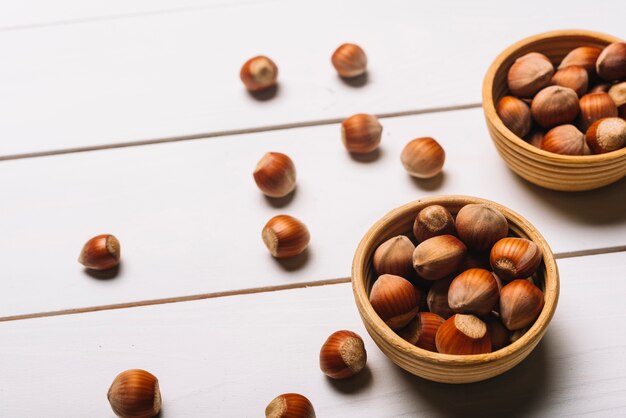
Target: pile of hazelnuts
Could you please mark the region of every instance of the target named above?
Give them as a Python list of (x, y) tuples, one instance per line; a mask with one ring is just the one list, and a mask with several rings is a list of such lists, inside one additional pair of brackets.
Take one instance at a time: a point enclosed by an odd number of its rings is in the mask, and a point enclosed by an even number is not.
[(542, 280), (535, 274), (542, 261), (541, 249), (529, 239), (511, 236), (507, 219), (500, 211), (486, 204), (467, 204), (460, 209), (455, 218), (447, 208), (437, 205), (426, 206), (416, 216), (413, 228), (413, 237), (398, 235), (384, 242), (374, 252), (372, 261), (377, 277), (372, 286), (369, 296), (372, 307), (382, 320), (403, 339), (420, 348), (445, 354), (462, 355), (484, 354), (503, 348), (521, 337), (536, 320), (544, 307), (544, 295), (539, 286)]
[(548, 57), (538, 52), (531, 52), (518, 58), (508, 70), (507, 83), (511, 95), (504, 96), (497, 104), (496, 112), (506, 127), (519, 137), (524, 138), (531, 144), (546, 151), (566, 155), (580, 155), (601, 154), (615, 151), (626, 146), (626, 42), (615, 42), (602, 49), (594, 46), (582, 46), (574, 49), (565, 56), (556, 69)]

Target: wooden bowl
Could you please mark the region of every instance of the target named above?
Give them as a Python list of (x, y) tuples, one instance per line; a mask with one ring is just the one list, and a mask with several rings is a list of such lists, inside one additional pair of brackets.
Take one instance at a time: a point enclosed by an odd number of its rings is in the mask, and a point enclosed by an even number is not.
[(561, 155), (544, 151), (528, 143), (514, 134), (505, 126), (496, 113), (495, 104), (504, 96), (509, 94), (506, 81), (508, 70), (517, 58), (529, 52), (540, 52), (547, 56), (556, 67), (568, 52), (579, 46), (592, 46), (603, 47), (621, 39), (605, 34), (580, 30), (559, 30), (536, 35), (517, 42), (500, 54), (491, 65), (485, 77), (483, 85), (483, 108), (490, 135), (500, 155), (514, 172), (532, 183), (548, 189), (567, 191), (578, 191), (594, 189), (616, 182), (626, 175), (626, 148), (604, 154), (581, 156)]
[[(549, 246), (539, 232), (526, 220), (506, 207), (484, 199), (464, 196), (440, 196), (414, 201), (391, 211), (381, 219), (369, 230), (361, 241), (356, 251), (352, 267), (352, 286), (358, 310), (367, 331), (383, 353), (399, 366), (413, 374), (434, 381), (448, 383), (466, 383), (484, 380), (503, 373), (514, 367), (531, 353), (545, 333), (556, 308), (559, 294), (559, 281), (558, 272), (554, 257)], [(432, 204), (437, 204), (447, 207), (454, 216), (464, 205), (472, 203), (483, 203), (499, 210), (509, 220), (509, 234), (533, 240), (543, 252), (543, 260), (537, 272), (539, 286), (543, 289), (545, 297), (545, 305), (538, 318), (529, 330), (519, 339), (508, 346), (489, 354), (471, 355), (453, 355), (431, 352), (414, 346), (397, 335), (375, 312), (369, 301), (369, 293), (376, 277), (372, 264), (373, 253), (379, 245), (388, 239), (401, 234), (413, 237), (412, 230), (414, 219), (420, 210)]]

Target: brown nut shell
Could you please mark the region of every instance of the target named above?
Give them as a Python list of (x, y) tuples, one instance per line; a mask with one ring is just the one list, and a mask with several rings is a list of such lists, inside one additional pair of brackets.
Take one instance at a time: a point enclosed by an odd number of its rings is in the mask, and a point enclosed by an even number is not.
[(342, 140), (344, 145), (349, 152), (356, 154), (364, 154), (369, 153), (377, 149), (381, 141), (383, 128), (379, 121), (375, 116), (367, 114), (356, 114), (342, 121), (341, 128)]
[(626, 42), (615, 42), (604, 48), (598, 57), (596, 64), (596, 70), (598, 75), (602, 78), (608, 81), (622, 80), (626, 78)]
[(277, 215), (270, 219), (264, 227), (262, 231), (262, 237), (265, 244), (273, 257), (278, 258), (286, 258), (295, 256), (303, 252), (306, 248), (310, 240), (310, 235), (306, 225), (297, 219), (288, 215)]
[(444, 235), (452, 235), (456, 234), (456, 230), (454, 220), (448, 209), (440, 205), (430, 205), (419, 212), (414, 220), (413, 231), (414, 235), (418, 242), (422, 242), (435, 236)]
[(514, 279), (526, 278), (533, 275), (539, 266), (542, 260), (542, 254), (540, 248), (533, 242), (524, 238), (508, 237), (500, 240), (494, 245), (490, 253), (490, 263), (496, 275), (504, 281), (510, 281)]
[(89, 269), (96, 270), (105, 270), (115, 267), (119, 264), (121, 255), (121, 248), (119, 240), (115, 236), (108, 234), (104, 234), (93, 237), (86, 244), (85, 242), (77, 261)]
[(386, 241), (377, 248), (373, 256), (373, 265), (378, 275), (387, 274), (397, 275), (407, 279), (415, 275), (412, 262), (412, 257), (415, 247), (409, 238), (403, 235), (399, 235)]
[(541, 127), (547, 129), (574, 121), (579, 112), (579, 105), (578, 96), (575, 91), (567, 87), (555, 86), (549, 86), (540, 91), (533, 99), (531, 105), (531, 112), (534, 119)]
[(367, 56), (361, 47), (355, 44), (349, 43), (345, 43), (338, 47), (332, 55), (331, 60), (332, 63), (337, 72), (341, 77), (350, 78), (359, 76), (365, 73), (367, 68)]
[(459, 238), (471, 249), (478, 251), (486, 251), (490, 249), (494, 243), (508, 234), (508, 223), (505, 217), (499, 211), (484, 204), (468, 204), (461, 208), (457, 215), (455, 222)]
[(445, 319), (446, 319), (454, 315), (455, 313), (450, 307), (448, 303), (448, 289), (454, 277), (450, 277), (442, 279), (433, 282), (428, 292), (426, 300), (429, 311), (438, 315)]
[(293, 162), (286, 154), (275, 152), (267, 152), (257, 164), (253, 173), (253, 177), (258, 187), (266, 196), (277, 198), (284, 197), (293, 191), (296, 185), (296, 170)]
[(587, 46), (583, 46), (574, 49), (565, 56), (558, 68), (560, 69), (575, 65), (582, 66), (587, 72), (590, 80), (594, 79), (596, 75), (596, 62), (602, 50), (600, 48)]
[(592, 124), (587, 131), (586, 136), (587, 143), (589, 147), (594, 153), (598, 154), (611, 152), (623, 148), (626, 144), (626, 122), (624, 119), (617, 117), (612, 117), (599, 120)]
[(611, 86), (607, 91), (609, 95), (615, 104), (618, 108), (626, 104), (626, 81), (624, 82), (618, 83)]
[(499, 289), (497, 281), (490, 271), (478, 268), (475, 268), (464, 271), (453, 279), (448, 290), (448, 304), (456, 313), (482, 315), (486, 315), (490, 313), (498, 303), (499, 297)]
[(379, 277), (374, 283), (370, 292), (369, 299), (373, 308), (379, 316), (391, 329), (396, 330), (403, 328), (416, 316), (419, 309), (421, 294), (420, 290), (412, 285), (409, 281), (399, 276), (384, 274)]
[(417, 316), (404, 328), (398, 331), (398, 335), (410, 343), (426, 350), (436, 352), (435, 338), (438, 329), (445, 320), (437, 314), (430, 312), (419, 312)]
[(158, 379), (153, 375), (145, 370), (137, 369), (131, 369), (121, 373), (115, 378), (108, 391), (107, 397), (114, 413), (121, 418), (151, 418), (157, 415), (160, 411), (162, 403)]
[(526, 327), (532, 324), (539, 315), (544, 305), (544, 295), (541, 290), (527, 280), (514, 280), (503, 287), (501, 291), (500, 302), (500, 313), (502, 321), (506, 328), (512, 331)]
[(457, 238), (451, 235), (434, 236), (424, 241), (417, 246), (413, 254), (413, 265), (419, 276), (428, 280), (437, 280), (445, 277), (455, 272), (462, 262), (466, 254), (467, 250), (466, 246)]
[(588, 91), (589, 79), (587, 71), (581, 66), (575, 65), (559, 69), (553, 76), (551, 82), (556, 85), (570, 88), (576, 92), (579, 97), (581, 97)]
[(359, 373), (366, 366), (367, 356), (362, 338), (357, 334), (351, 331), (345, 330), (339, 330), (330, 335), (321, 348), (319, 358), (321, 371), (330, 378), (337, 379), (345, 379), (353, 376)]
[(506, 127), (519, 137), (525, 137), (530, 131), (532, 122), (530, 108), (524, 101), (512, 96), (505, 96), (497, 103), (496, 112)]
[(509, 89), (514, 96), (530, 98), (540, 90), (549, 85), (554, 72), (555, 71), (550, 61), (534, 56), (521, 57), (515, 61), (508, 71), (507, 78), (507, 82)]
[(267, 406), (265, 410), (265, 414), (266, 418), (317, 418), (312, 404), (305, 396), (295, 393), (286, 393), (278, 396), (271, 401)]
[(244, 63), (240, 71), (240, 76), (241, 80), (249, 91), (254, 92), (258, 92), (270, 88), (276, 84), (278, 73), (278, 69), (275, 63), (269, 58), (265, 56), (255, 56)]
[(405, 169), (411, 176), (419, 178), (431, 178), (439, 174), (442, 170), (445, 160), (445, 151), (437, 141), (430, 137), (421, 137), (410, 141), (404, 148), (401, 154), (401, 161)]
[(502, 323), (499, 319), (492, 316), (486, 316), (485, 321), (491, 339), (492, 351), (498, 350), (508, 345), (512, 342), (511, 339), (511, 334), (509, 331)]
[(594, 122), (607, 117), (617, 117), (618, 115), (617, 105), (608, 93), (591, 93), (584, 96), (580, 99), (580, 112), (581, 126), (585, 132)]
[(491, 352), (491, 342), (487, 327), (485, 323), (474, 315), (469, 315), (457, 314), (446, 320), (439, 328), (436, 335), (436, 346), (439, 353), (447, 354), (462, 355), (482, 354)]
[(568, 124), (558, 126), (547, 132), (542, 141), (541, 145), (541, 149), (550, 152), (565, 155), (585, 155), (586, 146), (585, 135), (577, 129), (574, 125)]
[(543, 130), (537, 129), (531, 132), (525, 139), (528, 143), (538, 148), (541, 148), (542, 142), (545, 136), (545, 132)]

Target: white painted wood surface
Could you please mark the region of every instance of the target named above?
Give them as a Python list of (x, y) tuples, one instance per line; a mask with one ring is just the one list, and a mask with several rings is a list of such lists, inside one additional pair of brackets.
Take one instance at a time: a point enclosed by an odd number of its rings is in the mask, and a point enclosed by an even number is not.
[[(622, 0), (596, 2), (592, 8), (587, 3), (526, 1), (523, 7), (501, 2), (416, 2), (408, 0), (393, 2), (334, 1), (298, 2), (286, 0), (228, 4), (216, 1), (216, 7), (194, 7), (174, 13), (148, 13), (130, 18), (107, 18), (119, 5), (118, 15), (145, 10), (147, 2), (116, 2), (109, 6), (87, 6), (75, 1), (63, 19), (50, 3), (33, 14), (32, 23), (91, 16), (85, 23), (45, 25), (24, 30), (0, 31), (0, 116), (0, 157), (186, 136), (341, 118), (356, 112), (393, 113), (479, 102), (482, 79), (488, 66), (500, 51), (518, 39), (543, 31), (568, 27), (595, 29), (626, 38), (622, 17), (625, 7)], [(280, 87), (275, 98), (261, 102), (247, 95), (238, 78), (240, 65), (250, 56), (262, 53), (274, 58), (280, 67)], [(363, 87), (353, 87), (339, 80), (328, 59), (336, 46), (349, 40), (363, 45), (370, 59), (369, 79)], [(10, 27), (12, 18), (24, 26), (29, 8), (39, 10), (41, 2), (30, 2), (1, 25)], [(183, 5), (195, 5), (203, 2), (184, 1)], [(161, 0), (162, 8), (175, 3)]]
[[(543, 190), (522, 181), (505, 167), (488, 137), (480, 109), (385, 119), (380, 158), (369, 162), (354, 160), (342, 147), (338, 124), (186, 142), (10, 161), (0, 164), (1, 230), (7, 239), (0, 240), (3, 268), (1, 316), (5, 316), (231, 290), (348, 277), (354, 250), (368, 228), (388, 211), (407, 202), (430, 195), (467, 194), (495, 200), (522, 214), (539, 229), (557, 253), (626, 245), (626, 180), (598, 191), (583, 193), (556, 193)], [(276, 208), (257, 190), (251, 174), (256, 163), (266, 151), (280, 151), (292, 156), (298, 171), (298, 187), (291, 201)], [(308, 225), (313, 239), (305, 256), (279, 263), (268, 254), (259, 233), (269, 218), (280, 213), (292, 214)], [(436, 137), (448, 153), (443, 176), (429, 181), (416, 181), (406, 174), (398, 159), (402, 148), (411, 138), (428, 135)], [(84, 242), (93, 235), (112, 232), (121, 240), (123, 264), (116, 278), (100, 280), (88, 276), (75, 260)]]
[[(626, 416), (626, 363), (621, 360), (626, 352), (626, 338), (615, 326), (626, 320), (622, 299), (626, 258), (623, 253), (560, 260), (562, 292), (557, 312), (543, 341), (529, 358), (511, 372), (483, 383), (459, 386), (431, 383), (407, 374), (386, 359), (365, 332), (355, 307), (349, 283), (336, 285), (164, 305), (4, 323), (0, 324), (1, 349), (0, 362), (0, 416), (15, 418), (45, 416), (49, 418), (88, 417), (113, 417), (105, 395), (116, 373), (129, 368), (145, 368), (159, 377), (165, 406), (162, 417), (261, 417), (266, 403), (280, 393), (292, 391), (303, 393), (311, 399), (319, 417), (467, 416), (472, 417), (500, 417), (504, 416), (549, 417), (593, 416), (611, 417)], [(352, 329), (363, 336), (368, 352), (368, 371), (353, 380), (337, 383), (327, 380), (318, 369), (318, 350), (328, 334), (338, 329)]]

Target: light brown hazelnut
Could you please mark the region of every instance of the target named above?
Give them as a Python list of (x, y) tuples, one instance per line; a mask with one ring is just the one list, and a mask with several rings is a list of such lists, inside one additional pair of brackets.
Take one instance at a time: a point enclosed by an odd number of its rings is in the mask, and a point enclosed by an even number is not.
[(430, 351), (436, 352), (435, 338), (438, 329), (445, 320), (437, 314), (430, 312), (419, 312), (415, 318), (405, 327), (397, 332), (399, 336), (417, 347)]
[(402, 277), (388, 274), (383, 274), (374, 283), (370, 292), (369, 299), (373, 308), (378, 315), (391, 329), (396, 330), (403, 328), (416, 316), (418, 311), (421, 297), (421, 292), (408, 281)]
[(456, 232), (454, 220), (450, 212), (444, 207), (440, 205), (430, 205), (419, 212), (416, 216), (413, 227), (413, 233), (418, 242), (422, 242), (435, 236), (444, 235), (454, 235)]
[(609, 118), (605, 118), (597, 121), (587, 130), (586, 136), (587, 144), (594, 153), (599, 154), (611, 152), (623, 148), (626, 144), (626, 122), (624, 119), (617, 117), (613, 117)]
[(121, 373), (115, 378), (108, 391), (107, 397), (114, 413), (121, 418), (151, 418), (156, 416), (160, 412), (162, 403), (158, 379), (153, 375), (145, 370), (137, 369), (131, 369)]
[(555, 73), (551, 80), (552, 84), (570, 88), (576, 92), (579, 97), (581, 97), (587, 92), (589, 81), (587, 71), (581, 66), (575, 65), (560, 69)]
[(504, 325), (511, 331), (517, 330), (531, 325), (539, 315), (544, 305), (544, 295), (541, 290), (527, 280), (521, 280), (517, 279), (509, 283), (502, 288), (500, 298), (500, 314)]
[(542, 260), (542, 254), (540, 248), (533, 242), (525, 238), (507, 237), (495, 243), (490, 253), (490, 263), (494, 271), (498, 277), (505, 281), (516, 279), (526, 278), (534, 274)]
[(491, 352), (491, 342), (486, 324), (474, 315), (469, 315), (457, 314), (446, 320), (439, 328), (436, 335), (436, 347), (438, 352), (444, 354), (467, 355), (488, 353)]
[(427, 298), (427, 303), (429, 311), (438, 315), (445, 319), (450, 317), (456, 313), (450, 308), (448, 301), (448, 291), (450, 284), (454, 277), (450, 277), (441, 279), (433, 282), (432, 285), (428, 291)]
[(455, 272), (462, 262), (466, 254), (467, 250), (466, 246), (458, 239), (451, 235), (442, 235), (430, 238), (417, 245), (413, 254), (413, 265), (419, 276), (428, 280), (437, 280), (445, 277)]
[(496, 112), (506, 127), (519, 137), (524, 137), (530, 131), (532, 122), (530, 108), (524, 101), (512, 96), (505, 96), (497, 103)]
[(342, 140), (344, 145), (349, 152), (356, 154), (367, 154), (377, 149), (381, 141), (383, 128), (375, 116), (367, 114), (355, 114), (342, 122), (341, 127)]
[(386, 241), (377, 248), (373, 256), (373, 265), (378, 275), (387, 274), (397, 275), (407, 279), (413, 276), (415, 272), (413, 268), (412, 257), (415, 247), (409, 238), (403, 235), (399, 235)]
[(320, 363), (320, 368), (324, 374), (331, 378), (340, 380), (354, 376), (363, 370), (366, 364), (367, 356), (362, 338), (357, 334), (351, 331), (345, 330), (339, 330), (330, 335), (321, 348), (319, 357)]
[(241, 80), (249, 91), (254, 92), (258, 92), (270, 88), (276, 84), (278, 73), (278, 69), (275, 63), (269, 58), (265, 56), (255, 56), (244, 63), (241, 69), (240, 74)]
[(295, 218), (288, 215), (277, 215), (270, 219), (264, 227), (262, 231), (262, 237), (265, 244), (273, 257), (281, 259), (295, 256), (303, 252), (306, 248), (310, 240), (310, 234), (305, 224)]
[(120, 262), (121, 252), (120, 242), (115, 236), (108, 234), (102, 234), (92, 238), (84, 244), (78, 259), (79, 263), (92, 270), (103, 270), (110, 269), (117, 266)]
[(602, 78), (609, 81), (621, 80), (626, 79), (626, 42), (615, 42), (604, 48), (598, 57), (596, 64), (596, 70), (598, 75)]
[(486, 251), (490, 249), (494, 243), (508, 234), (508, 223), (505, 217), (497, 210), (489, 206), (482, 204), (468, 204), (461, 208), (458, 213), (455, 221), (459, 238), (471, 249), (478, 251)]
[(516, 60), (510, 68), (507, 75), (507, 82), (509, 89), (513, 95), (520, 97), (531, 97), (543, 88), (549, 85), (554, 71), (552, 64), (546, 60), (534, 55), (530, 57), (522, 57)]
[(267, 406), (265, 410), (265, 414), (266, 418), (317, 418), (312, 404), (305, 396), (295, 393), (286, 393), (278, 396), (271, 401)]
[(541, 144), (541, 149), (550, 152), (565, 155), (585, 155), (585, 135), (577, 129), (574, 125), (567, 124), (554, 127), (546, 133)]
[(294, 163), (287, 155), (276, 152), (267, 152), (257, 164), (253, 173), (254, 179), (259, 189), (267, 196), (277, 198), (284, 197), (293, 191), (296, 185), (296, 171)]
[(534, 119), (541, 127), (547, 129), (574, 121), (579, 112), (579, 101), (576, 92), (570, 88), (558, 86), (549, 86), (540, 91), (533, 99), (531, 105), (531, 112)]
[(338, 74), (342, 77), (350, 78), (359, 76), (365, 73), (367, 66), (367, 57), (362, 48), (357, 45), (349, 43), (345, 43), (338, 47), (333, 54), (331, 60)]
[(581, 126), (585, 132), (595, 121), (608, 117), (617, 117), (618, 113), (616, 104), (608, 93), (591, 93), (584, 96), (580, 99), (580, 110)]
[(442, 170), (445, 160), (445, 151), (437, 141), (430, 137), (421, 137), (410, 141), (404, 148), (401, 154), (401, 161), (405, 169), (411, 176), (419, 178), (431, 178), (439, 174)]
[(448, 303), (451, 309), (458, 313), (466, 314), (485, 315), (489, 314), (494, 308), (498, 302), (499, 296), (498, 284), (493, 274), (486, 269), (475, 268), (464, 271), (453, 279), (448, 290)]
[(558, 67), (560, 69), (575, 65), (582, 66), (587, 71), (590, 80), (594, 79), (596, 75), (596, 62), (602, 50), (600, 48), (587, 46), (583, 46), (574, 49), (565, 56)]

